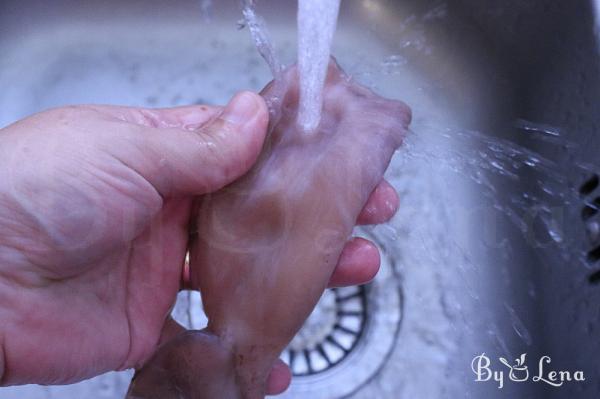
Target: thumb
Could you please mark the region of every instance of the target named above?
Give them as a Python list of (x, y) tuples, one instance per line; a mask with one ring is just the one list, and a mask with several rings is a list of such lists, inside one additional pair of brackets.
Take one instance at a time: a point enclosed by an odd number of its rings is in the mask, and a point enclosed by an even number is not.
[[(179, 195), (199, 195), (217, 190), (228, 184), (248, 171), (255, 162), (260, 152), (266, 133), (268, 122), (268, 111), (263, 98), (253, 92), (241, 92), (234, 96), (227, 106), (210, 120), (194, 130), (177, 127), (157, 127), (137, 125), (132, 129), (125, 146), (113, 146), (110, 152), (141, 175), (164, 197)], [(169, 110), (161, 110), (162, 117), (166, 117)], [(181, 110), (172, 110), (179, 113), (178, 118), (182, 118)], [(190, 107), (190, 112), (196, 112)]]

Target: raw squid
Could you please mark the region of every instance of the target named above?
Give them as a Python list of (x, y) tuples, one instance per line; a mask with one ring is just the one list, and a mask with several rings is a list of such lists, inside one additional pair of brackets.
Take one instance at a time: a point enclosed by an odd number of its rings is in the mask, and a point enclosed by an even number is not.
[(297, 71), (295, 67), (288, 68), (280, 79), (270, 83), (261, 93), (270, 108), (269, 133), (259, 160), (244, 177), (216, 193), (204, 197), (198, 204), (197, 233), (191, 247), (191, 277), (193, 285), (199, 288), (209, 323), (204, 331), (187, 331), (163, 346), (135, 377), (129, 392), (129, 398), (191, 398), (259, 399), (265, 396), (265, 383), (272, 365), (312, 311), (324, 290), (359, 214), (370, 194), (381, 180), (395, 150), (400, 146), (410, 120), (410, 110), (403, 103), (382, 98), (354, 82), (332, 61), (329, 67), (324, 92), (324, 103), (322, 119), (317, 129), (311, 132), (302, 132), (296, 123), (299, 98)]

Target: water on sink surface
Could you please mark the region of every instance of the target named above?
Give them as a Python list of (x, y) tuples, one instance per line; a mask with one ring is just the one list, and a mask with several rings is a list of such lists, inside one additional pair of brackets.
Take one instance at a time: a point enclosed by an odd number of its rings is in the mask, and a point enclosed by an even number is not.
[[(519, 284), (504, 265), (511, 256), (511, 244), (503, 239), (507, 233), (500, 225), (507, 216), (526, 236), (532, 220), (542, 221), (543, 230), (550, 233), (550, 245), (569, 248), (567, 236), (554, 221), (556, 208), (543, 205), (558, 201), (576, 202), (576, 189), (562, 176), (562, 168), (579, 167), (586, 171), (594, 168), (571, 163), (568, 150), (560, 163), (508, 141), (492, 139), (489, 135), (464, 129), (476, 114), (484, 116), (495, 111), (484, 106), (466, 111), (453, 106), (442, 88), (428, 80), (428, 76), (414, 67), (410, 56), (398, 49), (412, 47), (430, 55), (431, 62), (446, 63), (417, 31), (423, 27), (412, 16), (405, 19), (408, 29), (404, 43), (392, 48), (368, 35), (342, 25), (336, 36), (333, 52), (349, 73), (384, 96), (405, 100), (414, 110), (413, 133), (403, 151), (397, 155), (387, 177), (400, 192), (403, 205), (391, 224), (360, 229), (358, 233), (376, 239), (393, 273), (384, 273), (379, 279), (397, 279), (403, 290), (405, 311), (397, 340), (383, 369), (356, 390), (353, 397), (462, 397), (469, 394), (478, 398), (477, 390), (467, 384), (472, 378), (468, 366), (474, 354), (484, 351), (509, 357), (538, 339), (524, 308), (515, 309), (507, 293), (517, 286), (535, 304), (537, 288), (526, 280)], [(41, 109), (72, 103), (112, 103), (151, 106), (171, 106), (192, 103), (224, 103), (238, 89), (260, 89), (271, 77), (244, 30), (237, 32), (232, 25), (172, 24), (153, 26), (152, 32), (116, 22), (108, 27), (65, 25), (42, 32), (33, 32), (16, 43), (0, 43), (5, 58), (0, 69), (0, 127)], [(70, 387), (23, 387), (3, 389), (2, 398), (123, 397), (131, 373), (113, 373)], [(277, 48), (283, 50), (282, 58), (288, 63), (295, 58), (295, 32), (282, 25), (270, 24)], [(547, 127), (520, 121), (520, 130), (559, 147), (564, 143)], [(505, 190), (525, 170), (539, 175), (540, 185), (524, 191)], [(448, 78), (466, 82), (470, 71), (457, 66)], [(465, 86), (464, 90), (474, 98), (481, 97), (477, 87)], [(541, 204), (534, 218), (523, 217), (523, 212)], [(419, 20), (443, 17), (443, 8)], [(398, 320), (391, 318), (386, 325), (392, 334)], [(579, 249), (560, 253), (578, 257), (582, 253)], [(189, 317), (200, 323), (201, 316), (193, 312)], [(357, 373), (361, 373), (361, 364), (353, 364)]]
[[(9, 55), (12, 62), (0, 70), (0, 81), (4, 82), (0, 102), (0, 125), (5, 125), (17, 119), (46, 108), (73, 103), (109, 103), (154, 106), (171, 106), (190, 103), (225, 103), (234, 92), (243, 89), (258, 90), (270, 79), (270, 75), (245, 32), (237, 32), (233, 26), (204, 25), (201, 32), (194, 26), (156, 26), (150, 36), (147, 32), (138, 32), (125, 24), (110, 27), (80, 26), (58, 26), (55, 30), (30, 35), (19, 42), (18, 46), (3, 42), (3, 53)], [(378, 81), (384, 95), (403, 99), (411, 104), (415, 110), (413, 129), (417, 131), (423, 122), (443, 114), (425, 91), (419, 89), (423, 81), (406, 66), (401, 75), (365, 72), (370, 60), (383, 60), (390, 56), (388, 49), (373, 44), (361, 36), (340, 29), (334, 51), (342, 65), (359, 80)], [(419, 308), (427, 307), (428, 318), (412, 317), (413, 329), (405, 341), (423, 342), (402, 351), (405, 365), (418, 357), (420, 362), (441, 361), (447, 355), (439, 355), (418, 337), (422, 335), (444, 347), (452, 347), (453, 337), (445, 333), (448, 327), (441, 308), (436, 303), (437, 292), (429, 284), (439, 267), (422, 267), (414, 270), (414, 280), (408, 279), (409, 285), (422, 286), (418, 291), (420, 305), (412, 307), (418, 313)], [(25, 387), (5, 389), (2, 396), (24, 398), (26, 393), (31, 397), (65, 397), (67, 391), (72, 395), (84, 395), (113, 381), (114, 392), (101, 390), (106, 397), (122, 395), (126, 386), (122, 381), (128, 377), (120, 374), (100, 377), (91, 381), (69, 387)], [(294, 59), (295, 32), (280, 26), (270, 26), (279, 48), (284, 49), (282, 56), (287, 62)], [(409, 239), (403, 241), (403, 247), (391, 245), (386, 226), (380, 238), (391, 258), (400, 257), (400, 253), (419, 246)], [(403, 196), (406, 214), (428, 215), (418, 210), (423, 202), (422, 192), (413, 199), (408, 195)], [(411, 169), (411, 181), (422, 175), (417, 160), (402, 167)], [(390, 171), (390, 179), (395, 185), (404, 173), (396, 168)], [(420, 372), (411, 384), (415, 386), (429, 385)], [(411, 228), (428, 223), (412, 217)], [(394, 223), (400, 229), (404, 222), (402, 213)], [(356, 48), (365, 48), (368, 52), (356, 54)], [(428, 373), (442, 376), (442, 369)], [(378, 235), (380, 230), (376, 228), (371, 234)], [(438, 175), (423, 180), (442, 178)]]

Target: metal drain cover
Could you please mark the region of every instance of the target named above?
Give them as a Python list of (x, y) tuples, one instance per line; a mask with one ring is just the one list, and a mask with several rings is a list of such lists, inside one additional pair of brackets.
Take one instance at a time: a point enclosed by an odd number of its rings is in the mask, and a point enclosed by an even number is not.
[(282, 354), (282, 359), (289, 364), (294, 376), (289, 390), (279, 397), (286, 398), (336, 399), (350, 395), (369, 383), (384, 365), (395, 345), (402, 319), (402, 292), (399, 280), (395, 274), (391, 264), (382, 253), (382, 263), (380, 272), (372, 283), (366, 286), (335, 289), (326, 291), (314, 311), (294, 339)]
[[(395, 345), (402, 317), (402, 293), (399, 280), (386, 256), (382, 254), (381, 270), (374, 281), (366, 286), (350, 287), (327, 290), (322, 297), (317, 306), (302, 328), (282, 354), (282, 359), (289, 364), (294, 376), (290, 388), (280, 398), (336, 399), (345, 397), (355, 392), (368, 383), (384, 365)], [(180, 293), (172, 314), (177, 321), (189, 328), (201, 329), (206, 326), (207, 320), (204, 314), (199, 293), (194, 291), (186, 291)]]
[(315, 309), (282, 355), (282, 359), (289, 365), (294, 376), (312, 375), (326, 371), (340, 363), (348, 356), (358, 343), (363, 334), (367, 317), (367, 289), (364, 285), (359, 287), (337, 288), (326, 291)]

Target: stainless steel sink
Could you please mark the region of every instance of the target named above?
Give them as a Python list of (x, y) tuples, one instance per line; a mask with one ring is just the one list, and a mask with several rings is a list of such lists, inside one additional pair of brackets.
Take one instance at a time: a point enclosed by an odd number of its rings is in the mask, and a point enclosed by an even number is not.
[[(356, 233), (374, 238), (383, 249), (383, 271), (375, 282), (361, 290), (330, 293), (291, 349), (296, 351), (295, 380), (286, 398), (596, 398), (600, 396), (600, 286), (594, 283), (594, 262), (565, 261), (552, 243), (519, 228), (511, 214), (497, 209), (511, 208), (510, 200), (539, 183), (544, 174), (524, 172), (514, 179), (492, 173), (486, 186), (476, 177), (482, 162), (469, 164), (469, 156), (480, 154), (487, 140), (505, 140), (545, 154), (551, 160), (562, 157), (561, 146), (523, 134), (523, 130), (560, 130), (562, 139), (579, 146), (569, 150), (570, 162), (561, 173), (575, 186), (589, 178), (595, 168), (568, 166), (595, 162), (600, 151), (600, 113), (595, 109), (600, 99), (600, 62), (594, 27), (593, 3), (589, 1), (499, 0), (359, 0), (343, 2), (333, 52), (347, 72), (385, 96), (402, 99), (412, 106), (415, 118), (406, 151), (398, 153), (387, 176), (402, 195), (402, 208), (390, 225), (362, 229)], [(159, 107), (196, 103), (223, 103), (238, 89), (260, 89), (270, 78), (268, 70), (254, 49), (248, 31), (239, 27), (240, 14), (235, 1), (221, 2), (175, 0), (167, 2), (155, 0), (85, 2), (70, 0), (3, 0), (0, 9), (0, 128), (24, 116), (51, 107), (76, 103), (107, 103)], [(499, 357), (513, 359), (526, 352), (533, 374), (542, 355), (549, 355), (556, 370), (584, 370), (586, 382), (570, 382), (557, 389), (541, 382), (507, 382), (501, 390), (495, 382), (477, 382), (471, 368), (473, 358), (485, 352), (500, 369)], [(131, 372), (113, 373), (68, 387), (0, 387), (0, 398), (123, 398)], [(278, 51), (287, 63), (295, 58), (295, 1), (261, 0), (257, 11), (265, 17)], [(338, 305), (357, 292), (359, 321), (347, 321), (354, 335), (327, 330), (329, 317), (339, 317)], [(199, 327), (203, 321), (198, 296), (183, 293), (175, 310), (178, 319)], [(582, 197), (581, 203), (553, 204), (566, 226), (584, 226), (578, 212), (587, 199)], [(592, 251), (595, 247), (581, 227), (567, 231), (564, 242)], [(316, 348), (330, 337), (344, 348), (334, 361), (326, 363)], [(593, 200), (600, 190), (586, 195)], [(290, 350), (282, 356), (290, 361)]]

